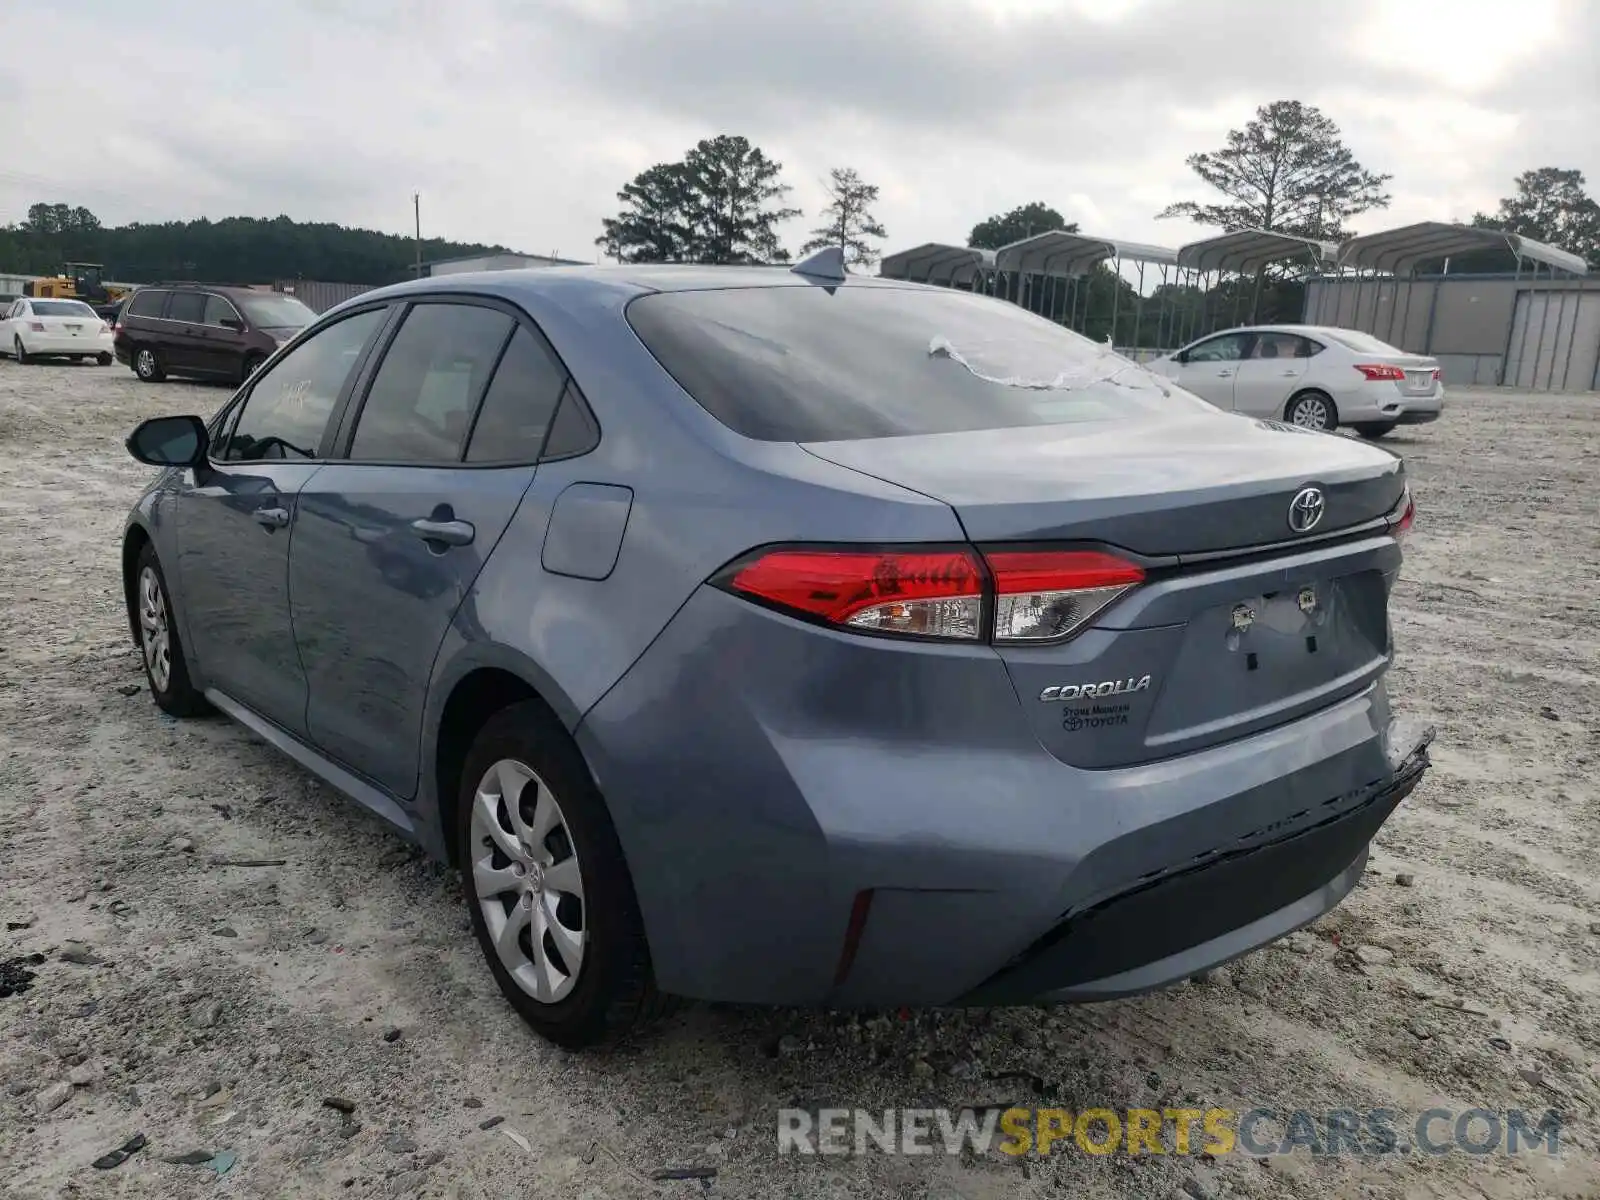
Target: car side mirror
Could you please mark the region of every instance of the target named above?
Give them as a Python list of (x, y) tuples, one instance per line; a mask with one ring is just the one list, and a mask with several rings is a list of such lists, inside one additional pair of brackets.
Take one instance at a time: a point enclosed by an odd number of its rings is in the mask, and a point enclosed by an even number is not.
[(1189, 355), (1187, 351), (1178, 351), (1173, 357), (1174, 361), (1180, 364), (1186, 364), (1189, 360)]
[(126, 439), (125, 446), (135, 460), (152, 466), (171, 467), (197, 466), (205, 461), (209, 445), (209, 436), (205, 423), (196, 415), (151, 418), (139, 425)]
[(221, 326), (237, 332), (243, 332), (245, 327), (243, 322), (236, 318), (225, 317), (220, 320)]

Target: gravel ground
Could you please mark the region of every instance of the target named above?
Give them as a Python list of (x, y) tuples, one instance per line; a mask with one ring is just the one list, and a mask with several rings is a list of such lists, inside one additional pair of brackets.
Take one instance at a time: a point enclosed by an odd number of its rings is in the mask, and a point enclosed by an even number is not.
[[(874, 1019), (696, 1006), (631, 1047), (607, 1056), (570, 1056), (536, 1041), (501, 1000), (469, 934), (456, 878), (227, 721), (172, 722), (151, 705), (121, 609), (117, 538), (123, 515), (150, 472), (127, 459), (120, 440), (145, 415), (218, 408), (226, 391), (181, 383), (144, 387), (121, 367), (22, 366), (0, 361), (5, 647), (0, 666), (5, 755), (0, 771), (0, 994), (0, 1057), (0, 1194), (8, 1196), (243, 1196), (620, 1197), (709, 1194), (734, 1197), (1289, 1196), (1595, 1196), (1600, 1077), (1600, 532), (1600, 398), (1457, 392), (1442, 423), (1389, 441), (1409, 461), (1421, 515), (1394, 607), (1401, 657), (1390, 679), (1398, 707), (1437, 722), (1436, 767), (1381, 834), (1368, 877), (1343, 907), (1291, 939), (1181, 988), (1137, 1000), (1071, 1010), (888, 1014)], [(780, 1158), (775, 1133), (778, 1107), (1004, 1104), (1123, 1107), (1561, 1109), (1563, 1153), (1315, 1158), (1097, 1156)], [(715, 1167), (710, 1183), (649, 1180), (657, 1167)], [(113, 1170), (90, 1164), (137, 1133), (149, 1144)]]

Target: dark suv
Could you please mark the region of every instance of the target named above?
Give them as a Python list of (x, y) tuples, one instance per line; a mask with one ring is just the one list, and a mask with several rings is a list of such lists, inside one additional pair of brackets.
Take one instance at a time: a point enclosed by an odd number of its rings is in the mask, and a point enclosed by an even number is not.
[(242, 381), (250, 376), (276, 349), (316, 318), (312, 310), (291, 296), (247, 287), (193, 284), (163, 284), (140, 288), (124, 305), (114, 329), (114, 350), (118, 360), (128, 365), (145, 381), (159, 381), (170, 375)]

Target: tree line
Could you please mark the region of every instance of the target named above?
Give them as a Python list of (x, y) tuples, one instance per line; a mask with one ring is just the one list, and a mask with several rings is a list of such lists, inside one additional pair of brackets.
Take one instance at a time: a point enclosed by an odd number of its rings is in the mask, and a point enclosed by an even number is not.
[[(255, 283), (297, 278), (378, 285), (412, 277), (417, 250), (415, 238), (329, 223), (296, 222), (285, 215), (269, 219), (245, 217), (106, 226), (87, 208), (61, 203), (35, 203), (21, 222), (0, 226), (0, 273), (51, 276), (67, 261), (103, 263), (106, 279), (138, 283), (172, 279)], [(423, 260), (506, 252), (505, 247), (434, 239), (422, 240)]]

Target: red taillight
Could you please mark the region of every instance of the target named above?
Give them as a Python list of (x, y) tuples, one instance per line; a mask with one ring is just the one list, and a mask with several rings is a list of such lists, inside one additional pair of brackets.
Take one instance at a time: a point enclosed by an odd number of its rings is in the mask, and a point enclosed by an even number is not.
[(1440, 368), (1436, 368), (1431, 371), (1431, 377), (1433, 381), (1437, 382), (1442, 379), (1442, 372)]
[(787, 549), (768, 552), (735, 570), (728, 584), (734, 591), (836, 624), (860, 629), (933, 637), (973, 639), (980, 637), (984, 583), (975, 555), (964, 550), (882, 551)]
[(1394, 537), (1402, 539), (1409, 535), (1415, 523), (1415, 507), (1414, 500), (1407, 486), (1398, 505), (1389, 516), (1389, 530)]
[(39, 332), (41, 333), (46, 331), (46, 326), (41, 322), (33, 321), (35, 322), (29, 322), (29, 329), (33, 332)]
[(122, 328), (122, 324), (120, 321), (115, 323), (111, 327), (111, 331), (114, 335), (119, 334)]
[(1137, 565), (1099, 551), (1024, 551), (990, 550), (984, 553), (994, 578), (996, 597), (994, 639), (998, 642), (1052, 641), (1071, 635), (1125, 591), (1144, 580), (1144, 571)]
[(969, 549), (934, 550), (917, 548), (873, 550), (786, 548), (764, 552), (732, 568), (722, 581), (728, 590), (798, 614), (859, 631), (973, 641), (982, 638), (988, 626), (996, 642), (1045, 642), (1067, 638), (1145, 576), (1140, 566), (1100, 551), (1014, 550), (996, 547), (977, 553)]
[(1368, 381), (1403, 381), (1406, 373), (1400, 368), (1385, 364), (1359, 364), (1354, 368), (1362, 373)]

